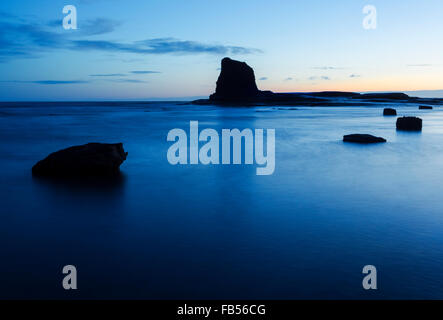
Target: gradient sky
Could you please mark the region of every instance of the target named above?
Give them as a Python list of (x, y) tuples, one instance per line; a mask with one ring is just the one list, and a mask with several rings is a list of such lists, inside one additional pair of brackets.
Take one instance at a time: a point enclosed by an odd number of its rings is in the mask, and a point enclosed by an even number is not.
[[(439, 0), (309, 0), (279, 0), (269, 1), (259, 0), (223, 1), (203, 0), (170, 1), (160, 0), (20, 0), (0, 2), (0, 100), (98, 100), (172, 98), (207, 96), (214, 91), (221, 59), (226, 56), (246, 62), (254, 68), (259, 89), (280, 92), (335, 90), (348, 91), (406, 91), (443, 89), (443, 1)], [(62, 26), (62, 8), (69, 4), (77, 6), (78, 30), (64, 30)], [(377, 30), (365, 30), (362, 25), (364, 6), (370, 4), (377, 8)], [(443, 96), (443, 91), (419, 94)]]

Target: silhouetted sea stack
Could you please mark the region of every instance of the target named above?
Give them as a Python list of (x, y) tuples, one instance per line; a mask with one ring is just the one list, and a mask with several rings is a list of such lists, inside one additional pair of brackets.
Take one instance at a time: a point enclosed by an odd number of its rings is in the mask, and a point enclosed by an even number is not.
[(386, 116), (396, 116), (397, 114), (396, 110), (392, 108), (385, 108), (383, 112), (383, 115)]
[(423, 110), (431, 110), (434, 108), (431, 106), (422, 106), (424, 105), (418, 107), (420, 108), (418, 109)]
[(93, 143), (88, 143), (87, 145), (75, 146), (55, 152), (37, 163), (32, 169), (33, 174), (38, 176), (61, 177), (86, 176), (96, 176), (111, 175), (119, 172), (119, 167), (126, 159), (128, 153), (124, 151), (122, 143), (113, 144)]
[(402, 117), (397, 119), (397, 123), (396, 124), (397, 130), (410, 131), (421, 131), (422, 129), (422, 119), (421, 119), (417, 117)]
[(381, 143), (385, 143), (386, 139), (367, 134), (352, 134), (350, 135), (345, 135), (343, 139), (344, 142), (348, 142), (355, 143), (364, 144)]
[(244, 62), (236, 61), (229, 58), (224, 58), (221, 63), (221, 71), (216, 86), (216, 92), (210, 96), (210, 100), (217, 101), (236, 101), (256, 99), (259, 95), (260, 91), (258, 89), (255, 80), (254, 70)]

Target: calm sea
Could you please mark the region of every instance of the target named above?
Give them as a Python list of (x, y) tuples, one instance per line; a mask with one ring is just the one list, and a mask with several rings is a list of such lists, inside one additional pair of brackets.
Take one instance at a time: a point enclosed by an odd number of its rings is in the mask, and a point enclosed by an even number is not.
[[(395, 118), (381, 116), (384, 105), (357, 107), (240, 108), (204, 107), (170, 103), (0, 103), (0, 298), (85, 298), (264, 299), (361, 298), (366, 299), (443, 298), (443, 110), (438, 107), (432, 111), (419, 111), (417, 106), (395, 106), (400, 114), (420, 116), (425, 121), (422, 133), (403, 133), (395, 131)], [(171, 166), (167, 160), (167, 133), (174, 128), (188, 129), (191, 120), (198, 120), (201, 129), (266, 128), (276, 129), (276, 169), (272, 176), (256, 176), (255, 165), (223, 166)], [(116, 181), (90, 184), (75, 184), (34, 179), (31, 174), (32, 165), (53, 151), (88, 142), (122, 142), (129, 153), (127, 161), (121, 166), (122, 178)], [(344, 144), (341, 140), (345, 133), (369, 133), (386, 138), (389, 143), (367, 146)], [(65, 291), (62, 287), (62, 267), (69, 264), (76, 266), (78, 273), (78, 291)], [(362, 287), (362, 270), (364, 265), (375, 265), (378, 271), (378, 291), (365, 291)]]

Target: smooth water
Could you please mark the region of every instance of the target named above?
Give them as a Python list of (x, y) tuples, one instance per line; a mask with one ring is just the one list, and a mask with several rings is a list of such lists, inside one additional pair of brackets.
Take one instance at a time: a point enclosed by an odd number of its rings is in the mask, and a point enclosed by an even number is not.
[[(171, 103), (22, 103), (2, 103), (0, 107), (0, 298), (119, 298), (230, 299), (361, 298), (443, 298), (443, 109), (418, 110), (417, 106), (396, 107), (400, 114), (420, 116), (424, 121), (423, 133), (402, 133), (395, 130), (395, 117), (382, 117), (382, 105), (370, 107), (300, 107), (296, 110), (275, 108), (231, 108), (194, 106)], [(276, 168), (273, 176), (257, 176), (254, 165), (233, 166), (171, 166), (166, 157), (170, 143), (166, 141), (167, 132), (175, 127), (189, 130), (190, 120), (199, 120), (200, 129), (276, 128)], [(121, 167), (123, 179), (96, 185), (81, 185), (35, 179), (31, 174), (31, 166), (54, 150), (89, 142), (123, 142), (129, 157)], [(365, 146), (342, 143), (342, 136), (351, 133), (369, 133), (386, 138), (389, 143)], [(78, 272), (78, 291), (65, 291), (62, 287), (62, 267), (69, 264), (76, 265)], [(378, 291), (365, 291), (362, 287), (362, 268), (370, 263), (378, 269)]]

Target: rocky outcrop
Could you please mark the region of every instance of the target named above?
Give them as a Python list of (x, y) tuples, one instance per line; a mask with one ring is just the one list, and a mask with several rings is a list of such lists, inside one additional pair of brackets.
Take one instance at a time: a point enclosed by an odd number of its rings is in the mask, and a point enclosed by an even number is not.
[(419, 109), (422, 110), (431, 110), (434, 108), (431, 106), (426, 106), (423, 105), (419, 106)]
[(417, 117), (402, 117), (397, 119), (397, 121), (396, 126), (397, 130), (410, 131), (421, 131), (422, 129), (422, 119), (421, 119)]
[(35, 164), (32, 170), (33, 174), (39, 176), (61, 177), (84, 176), (92, 176), (111, 175), (119, 172), (119, 167), (126, 159), (128, 153), (124, 151), (122, 143), (113, 144), (93, 143), (89, 143), (85, 145), (71, 147), (53, 153), (44, 159)]
[(367, 94), (362, 94), (360, 98), (362, 99), (381, 100), (409, 100), (410, 97), (407, 94), (403, 93), (365, 93)]
[(221, 63), (221, 71), (216, 86), (216, 92), (210, 96), (210, 100), (217, 101), (232, 101), (251, 100), (255, 99), (259, 96), (260, 92), (257, 87), (255, 80), (254, 70), (244, 62), (233, 60), (229, 58), (224, 58)]
[(371, 106), (376, 102), (406, 103), (443, 105), (443, 99), (433, 99), (410, 97), (406, 94), (397, 92), (391, 93), (368, 93), (364, 94), (352, 92), (329, 91), (321, 92), (307, 92), (275, 93), (271, 91), (262, 91), (257, 88), (254, 71), (251, 67), (244, 62), (237, 61), (229, 58), (224, 58), (221, 63), (221, 71), (217, 81), (215, 93), (212, 94), (209, 99), (201, 99), (190, 102), (196, 105), (218, 105), (241, 106), (278, 106), (280, 105), (293, 106)]
[(350, 135), (345, 135), (343, 139), (344, 142), (348, 142), (355, 143), (364, 144), (381, 143), (385, 143), (386, 139), (367, 134), (352, 134)]
[(396, 116), (397, 114), (397, 113), (396, 109), (390, 108), (385, 108), (383, 112), (383, 115), (386, 116)]

